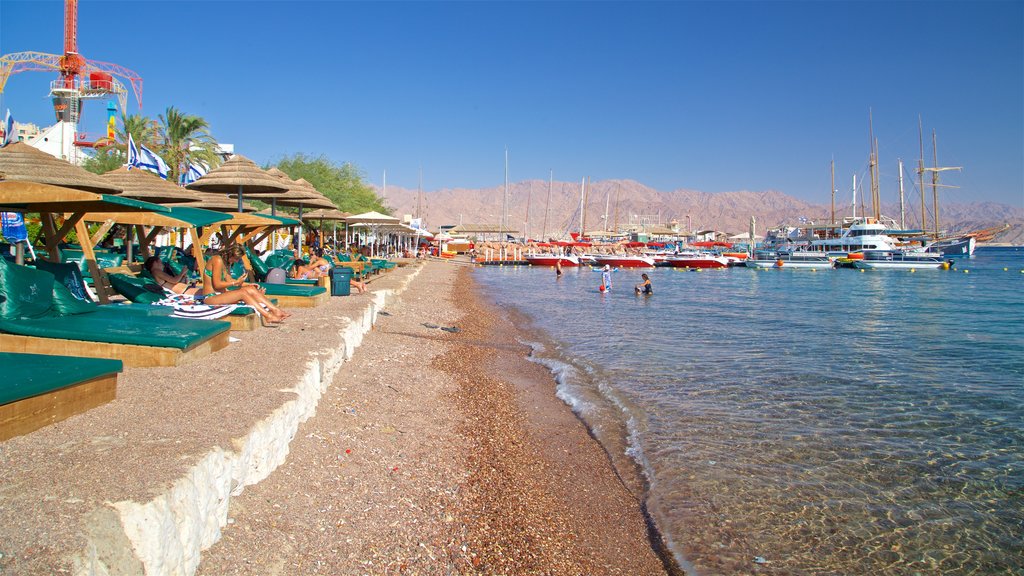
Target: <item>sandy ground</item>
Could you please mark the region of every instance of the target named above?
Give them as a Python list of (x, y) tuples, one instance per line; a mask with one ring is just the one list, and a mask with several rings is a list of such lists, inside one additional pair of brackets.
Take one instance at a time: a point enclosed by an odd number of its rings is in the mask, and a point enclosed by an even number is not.
[[(220, 541), (202, 553), (198, 574), (654, 574), (666, 572), (650, 545), (639, 503), (620, 483), (601, 448), (554, 393), (554, 383), (545, 370), (524, 360), (525, 350), (506, 321), (477, 297), (466, 268), (434, 261), (425, 266), (407, 290), (393, 301), (321, 398), (315, 416), (300, 425), (283, 466), (232, 498)], [(25, 436), (0, 443), (0, 574), (55, 574), (71, 570), (71, 557), (82, 550), (90, 521), (111, 502), (151, 500), (213, 447), (230, 448), (234, 440), (293, 396), (282, 384), (300, 375), (303, 365), (341, 345), (337, 327), (367, 309), (369, 296), (350, 296), (316, 309), (293, 309), (295, 315), (279, 328), (235, 334), (242, 342), (185, 367), (125, 370), (114, 402)], [(398, 270), (371, 283), (371, 291), (397, 286), (408, 270)]]

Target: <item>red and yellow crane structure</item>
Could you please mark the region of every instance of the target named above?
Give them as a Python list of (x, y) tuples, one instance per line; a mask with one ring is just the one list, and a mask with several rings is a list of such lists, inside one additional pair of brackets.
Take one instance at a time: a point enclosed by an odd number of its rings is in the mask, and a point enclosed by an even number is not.
[[(64, 0), (64, 54), (60, 55), (29, 51), (0, 55), (0, 93), (2, 93), (10, 76), (17, 73), (29, 71), (59, 71), (59, 78), (51, 82), (50, 92), (57, 121), (72, 124), (73, 144), (77, 146), (97, 146), (97, 141), (87, 142), (75, 131), (80, 118), (82, 101), (116, 96), (122, 112), (126, 112), (127, 98), (125, 83), (130, 84), (140, 109), (142, 104), (142, 79), (137, 73), (120, 65), (88, 59), (78, 53), (78, 0)], [(113, 125), (108, 121), (107, 136), (98, 142), (113, 138)], [(69, 149), (67, 158), (73, 157)]]

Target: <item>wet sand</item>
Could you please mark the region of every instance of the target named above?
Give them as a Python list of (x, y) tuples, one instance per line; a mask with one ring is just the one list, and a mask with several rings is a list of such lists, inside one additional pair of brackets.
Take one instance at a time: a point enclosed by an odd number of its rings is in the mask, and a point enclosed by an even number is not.
[[(466, 268), (434, 261), (422, 267), (400, 269), (370, 284), (371, 294), (336, 299), (322, 308), (301, 310), (281, 328), (237, 334), (242, 341), (189, 367), (126, 370), (115, 402), (0, 445), (0, 574), (88, 573), (90, 562), (99, 561), (124, 573), (142, 573), (143, 565), (154, 573), (241, 574), (658, 574), (666, 571), (650, 544), (639, 502), (616, 476), (605, 453), (555, 393), (550, 373), (529, 361), (509, 322), (477, 296)], [(200, 523), (171, 525), (169, 541), (155, 539), (151, 547), (178, 546), (190, 530), (202, 532), (207, 549), (182, 552), (173, 565), (135, 540), (129, 544), (117, 516), (140, 507), (158, 510), (197, 507), (182, 494), (193, 494), (212, 455), (248, 472), (235, 474)], [(375, 311), (383, 311), (347, 361), (337, 366), (338, 350), (352, 344), (341, 328), (373, 320)], [(285, 438), (260, 452), (245, 445), (264, 422), (273, 422), (266, 435), (279, 428), (278, 420), (286, 420)], [(323, 375), (319, 402), (277, 420), (287, 402), (319, 395), (297, 393)], [(152, 511), (145, 521), (166, 519)]]

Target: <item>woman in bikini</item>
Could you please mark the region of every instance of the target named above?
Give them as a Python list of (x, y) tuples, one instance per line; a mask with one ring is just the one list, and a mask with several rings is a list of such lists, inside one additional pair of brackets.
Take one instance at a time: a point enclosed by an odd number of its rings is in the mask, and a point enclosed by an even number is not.
[(253, 308), (259, 314), (271, 322), (280, 322), (291, 315), (274, 306), (257, 285), (246, 283), (244, 277), (234, 279), (229, 272), (231, 266), (242, 258), (242, 249), (237, 245), (233, 245), (210, 257), (204, 270), (202, 297), (205, 304), (232, 304), (241, 301)]
[(183, 270), (180, 274), (174, 275), (172, 270), (157, 256), (153, 256), (146, 259), (144, 263), (144, 268), (153, 278), (156, 284), (177, 294), (194, 295), (199, 291), (198, 286), (187, 282), (187, 270)]

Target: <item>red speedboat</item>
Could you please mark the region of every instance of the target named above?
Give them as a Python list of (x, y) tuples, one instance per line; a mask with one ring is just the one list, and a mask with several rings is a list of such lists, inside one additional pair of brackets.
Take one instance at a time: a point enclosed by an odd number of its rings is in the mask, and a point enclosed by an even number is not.
[(633, 255), (596, 255), (592, 257), (598, 266), (608, 265), (614, 268), (618, 267), (625, 268), (646, 268), (655, 266), (655, 262), (653, 258), (645, 256)]
[(706, 253), (696, 252), (690, 253), (681, 253), (667, 258), (666, 261), (671, 267), (682, 268), (724, 268), (729, 265), (729, 261), (727, 257)]
[(524, 257), (530, 265), (554, 267), (559, 261), (562, 267), (576, 267), (580, 266), (580, 261), (578, 257), (574, 255), (537, 254), (536, 254), (529, 254)]

